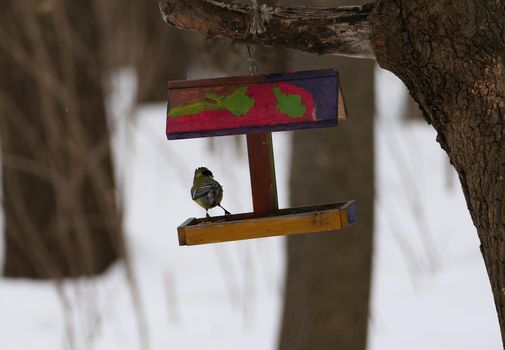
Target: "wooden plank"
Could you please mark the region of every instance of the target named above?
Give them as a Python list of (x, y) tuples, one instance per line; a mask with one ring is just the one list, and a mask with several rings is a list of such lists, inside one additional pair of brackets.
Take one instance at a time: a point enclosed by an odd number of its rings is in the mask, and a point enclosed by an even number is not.
[[(354, 212), (356, 217), (351, 223), (355, 221), (357, 217), (357, 205), (355, 200), (349, 200), (351, 201), (305, 206), (279, 209), (273, 214), (266, 215), (267, 217), (307, 213), (318, 211), (332, 210), (339, 208), (346, 211)], [(188, 224), (187, 225), (195, 225), (203, 223), (210, 224), (225, 221), (237, 221), (261, 218), (262, 216), (257, 215), (253, 212), (249, 212), (247, 213), (243, 213), (228, 215), (214, 216), (210, 218), (203, 217), (195, 219), (195, 221)], [(186, 224), (186, 222), (180, 225), (186, 225)]]
[(219, 85), (227, 85), (248, 84), (252, 82), (260, 82), (266, 79), (270, 82), (295, 81), (305, 79), (315, 79), (323, 77), (332, 77), (339, 73), (334, 69), (323, 69), (319, 70), (303, 71), (298, 72), (280, 73), (271, 73), (262, 75), (258, 75), (250, 76), (252, 75), (229, 77), (211, 78), (195, 80), (177, 80), (168, 82), (168, 86), (169, 90), (174, 89), (180, 89), (198, 87), (211, 87)]
[(236, 77), (170, 82), (168, 88), (168, 105), (166, 131), (168, 139), (177, 139), (278, 131), (336, 126), (338, 118), (343, 118), (345, 111), (342, 100), (339, 96), (340, 88), (338, 73), (333, 69), (326, 70), (271, 74), (255, 76)]
[(247, 135), (247, 143), (251, 184), (253, 207), (254, 211), (257, 216), (267, 215), (273, 213), (278, 209), (278, 205), (276, 183), (272, 139), (271, 133), (263, 133), (261, 134), (251, 134)]
[(338, 120), (346, 120), (348, 116), (347, 115), (347, 109), (341, 85), (339, 85), (338, 90), (338, 102), (337, 106), (338, 110), (337, 112)]
[(196, 218), (188, 218), (183, 224), (178, 227), (178, 236), (179, 244), (180, 246), (185, 245), (186, 245), (186, 236), (185, 227), (196, 223)]
[(338, 230), (349, 224), (353, 223), (357, 218), (357, 208), (355, 200), (343, 203), (336, 203), (323, 205), (284, 209), (277, 211), (274, 215), (259, 217), (255, 217), (253, 213), (238, 214), (228, 216), (214, 217), (209, 220), (205, 218), (187, 221), (178, 228), (179, 232), (184, 232), (184, 245), (193, 245), (231, 241), (285, 235), (322, 232)]
[(342, 227), (340, 219), (340, 212), (330, 211), (298, 214), (276, 217), (271, 217), (233, 222), (226, 222), (210, 225), (194, 226), (186, 228), (186, 245), (192, 245), (230, 241), (285, 235), (320, 232), (338, 230)]

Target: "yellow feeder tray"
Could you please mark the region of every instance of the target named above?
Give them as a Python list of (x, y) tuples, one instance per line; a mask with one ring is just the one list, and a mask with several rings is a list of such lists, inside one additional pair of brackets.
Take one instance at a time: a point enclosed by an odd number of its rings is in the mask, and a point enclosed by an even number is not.
[(259, 217), (252, 213), (213, 217), (209, 219), (203, 218), (190, 218), (178, 227), (179, 245), (196, 245), (275, 236), (332, 231), (339, 230), (357, 220), (357, 203), (353, 200), (347, 202), (303, 207), (282, 209), (268, 216)]

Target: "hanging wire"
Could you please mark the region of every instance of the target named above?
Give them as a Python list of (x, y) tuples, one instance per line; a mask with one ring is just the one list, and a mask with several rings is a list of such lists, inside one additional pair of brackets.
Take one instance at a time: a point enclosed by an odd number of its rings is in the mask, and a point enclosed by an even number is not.
[(253, 55), (254, 53), (254, 51), (249, 44), (246, 45), (248, 52), (248, 57), (247, 59), (249, 63), (249, 68), (251, 76), (255, 76), (258, 70), (258, 66), (256, 61)]
[[(258, 0), (251, 0), (251, 18), (249, 23), (244, 34), (244, 39), (249, 35), (255, 36), (260, 35), (266, 31), (265, 23), (270, 19), (270, 14), (269, 9), (266, 5), (258, 6)], [(258, 65), (254, 57), (254, 51), (248, 43), (246, 45), (248, 52), (248, 56), (249, 68), (251, 76), (256, 76), (258, 69)]]

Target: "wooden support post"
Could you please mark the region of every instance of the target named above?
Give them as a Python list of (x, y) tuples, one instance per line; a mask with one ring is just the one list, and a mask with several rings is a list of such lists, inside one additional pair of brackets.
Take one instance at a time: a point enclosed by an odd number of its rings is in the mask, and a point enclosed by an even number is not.
[(278, 210), (277, 192), (276, 185), (274, 160), (272, 144), (272, 137), (271, 133), (261, 133), (257, 134), (247, 134), (247, 143), (249, 163), (251, 183), (253, 204), (254, 213), (258, 216), (263, 216), (271, 214)]

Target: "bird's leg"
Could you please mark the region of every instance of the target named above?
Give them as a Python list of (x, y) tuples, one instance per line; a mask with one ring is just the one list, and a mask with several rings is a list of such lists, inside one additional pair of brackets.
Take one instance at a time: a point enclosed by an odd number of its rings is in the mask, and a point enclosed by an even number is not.
[(206, 210), (206, 218), (209, 219), (211, 218), (209, 214), (208, 215), (208, 210)]
[(217, 205), (224, 210), (226, 216), (227, 215), (231, 215), (231, 213), (225, 209), (225, 208), (220, 205)]

